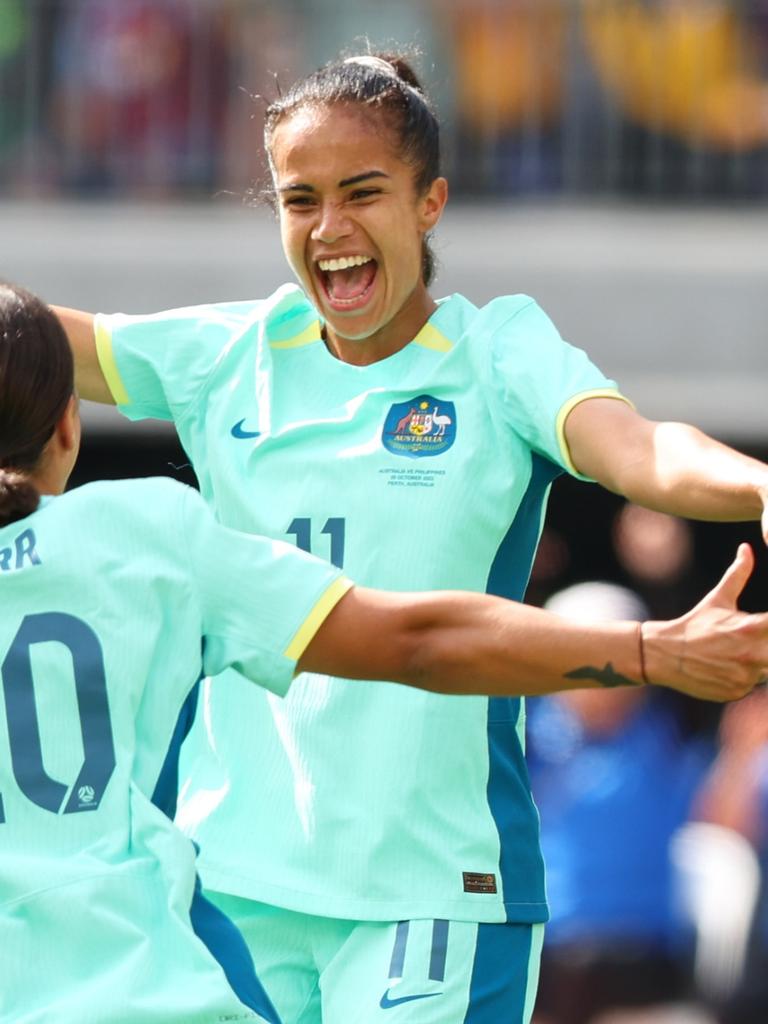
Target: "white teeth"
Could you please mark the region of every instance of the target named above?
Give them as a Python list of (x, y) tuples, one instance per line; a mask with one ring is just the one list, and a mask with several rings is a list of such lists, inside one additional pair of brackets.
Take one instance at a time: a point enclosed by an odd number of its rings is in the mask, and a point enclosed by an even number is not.
[(362, 265), (370, 261), (371, 257), (360, 255), (345, 257), (331, 259), (319, 260), (318, 265), (321, 270), (325, 272), (341, 270)]

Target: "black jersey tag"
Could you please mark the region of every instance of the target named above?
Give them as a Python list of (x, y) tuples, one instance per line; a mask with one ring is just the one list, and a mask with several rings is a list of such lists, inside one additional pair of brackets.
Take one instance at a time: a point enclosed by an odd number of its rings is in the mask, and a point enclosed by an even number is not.
[(463, 872), (463, 887), (465, 892), (472, 893), (489, 893), (493, 894), (497, 893), (496, 874), (488, 873), (483, 873)]

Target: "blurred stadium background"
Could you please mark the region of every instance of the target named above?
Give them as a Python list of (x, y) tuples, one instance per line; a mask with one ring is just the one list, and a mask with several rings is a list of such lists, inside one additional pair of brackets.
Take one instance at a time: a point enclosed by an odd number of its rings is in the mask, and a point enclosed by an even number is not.
[[(48, 301), (94, 310), (142, 311), (263, 294), (287, 279), (274, 219), (257, 197), (264, 180), (261, 122), (265, 96), (344, 49), (418, 50), (417, 66), (440, 112), (452, 202), (437, 236), (440, 293), (460, 290), (478, 303), (504, 291), (534, 294), (570, 341), (586, 349), (647, 415), (687, 420), (761, 458), (768, 458), (768, 286), (768, 0), (317, 0), (0, 0), (0, 273), (40, 292)], [(606, 578), (644, 589), (617, 552), (613, 524), (621, 504), (612, 496), (566, 479), (557, 484), (531, 597), (542, 602), (554, 589), (581, 579)], [(77, 479), (159, 473), (193, 479), (171, 431), (161, 424), (126, 425), (113, 410), (85, 409), (87, 435)], [(746, 595), (746, 607), (768, 607), (768, 566), (756, 526), (697, 526), (686, 573), (670, 579), (680, 604), (715, 580), (742, 538), (760, 551), (759, 570)], [(644, 594), (655, 614), (675, 613), (663, 586), (647, 584)]]

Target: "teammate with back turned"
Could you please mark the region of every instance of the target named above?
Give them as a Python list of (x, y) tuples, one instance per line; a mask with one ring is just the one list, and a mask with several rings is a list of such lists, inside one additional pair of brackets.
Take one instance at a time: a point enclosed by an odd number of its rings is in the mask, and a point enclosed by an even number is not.
[[(294, 542), (337, 563), (363, 584), (398, 589), (450, 586), (522, 599), (551, 482), (561, 471), (594, 480), (637, 503), (687, 517), (768, 522), (768, 468), (686, 426), (643, 419), (581, 351), (567, 345), (533, 299), (506, 295), (480, 309), (459, 294), (437, 302), (429, 292), (435, 266), (428, 241), (448, 197), (439, 169), (439, 124), (411, 68), (399, 59), (365, 56), (335, 62), (296, 84), (267, 110), (266, 139), (285, 255), (299, 281), (262, 300), (195, 307), (147, 316), (100, 316), (60, 310), (76, 354), (81, 394), (118, 405), (129, 418), (152, 416), (173, 420), (199, 478), (202, 493), (222, 523)], [(418, 1024), (529, 1020), (546, 908), (536, 813), (530, 798), (523, 754), (524, 708), (520, 697), (458, 700), (370, 683), (353, 689), (333, 678), (304, 676), (282, 704), (237, 680), (204, 686), (205, 717), (199, 716), (188, 745), (179, 821), (202, 845), (201, 872), (205, 886), (243, 931), (277, 1008), (289, 1024), (414, 1021)], [(588, 669), (570, 666), (579, 681), (611, 683), (617, 662), (606, 655)], [(654, 661), (649, 637), (648, 677), (678, 686)], [(692, 680), (679, 688), (703, 698), (712, 692)], [(678, 649), (688, 667), (687, 639)]]

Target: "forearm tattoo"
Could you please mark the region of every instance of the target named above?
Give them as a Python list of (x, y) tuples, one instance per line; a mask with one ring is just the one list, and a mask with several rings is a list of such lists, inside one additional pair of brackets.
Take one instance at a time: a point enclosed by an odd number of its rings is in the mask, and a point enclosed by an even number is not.
[(577, 668), (564, 674), (566, 678), (587, 680), (596, 682), (607, 689), (621, 686), (638, 686), (640, 683), (622, 675), (614, 670), (612, 663), (608, 662), (602, 669), (588, 665)]

